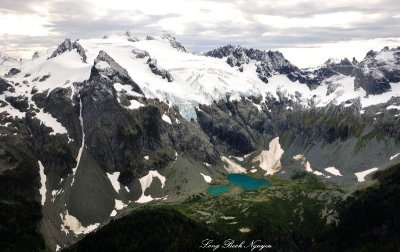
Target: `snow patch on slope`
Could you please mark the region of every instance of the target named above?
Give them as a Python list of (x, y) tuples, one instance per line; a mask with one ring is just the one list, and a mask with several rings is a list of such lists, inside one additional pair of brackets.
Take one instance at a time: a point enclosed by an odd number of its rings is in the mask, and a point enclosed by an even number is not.
[(112, 185), (115, 191), (118, 193), (120, 189), (120, 184), (118, 180), (118, 178), (120, 174), (120, 172), (116, 172), (112, 173), (106, 173), (106, 174)]
[(227, 166), (224, 165), (225, 170), (229, 173), (247, 173), (246, 169), (235, 162), (227, 157), (223, 156), (221, 156), (221, 159), (227, 163), (229, 165)]
[[(298, 155), (293, 156), (293, 159), (300, 162), (304, 167), (306, 171), (318, 176), (322, 176), (326, 178), (331, 178), (331, 176), (328, 176), (321, 172), (317, 170), (313, 170), (309, 161), (308, 162), (305, 156), (301, 154), (296, 154)], [(332, 167), (329, 167), (325, 169), (326, 171), (332, 173), (332, 172), (336, 173), (334, 175), (338, 173), (340, 174), (340, 173), (336, 168)], [(339, 176), (343, 176), (341, 175), (336, 175)]]
[(370, 174), (378, 170), (378, 168), (374, 167), (376, 168), (372, 168), (361, 172), (355, 173), (354, 173), (357, 178), (358, 182), (363, 182), (365, 181), (365, 177)]
[(396, 158), (396, 157), (400, 155), (400, 153), (398, 153), (390, 157), (390, 160), (392, 160)]
[(162, 115), (162, 120), (168, 123), (168, 124), (172, 124), (171, 120), (169, 116), (165, 114)]
[(334, 167), (327, 167), (329, 168), (325, 168), (325, 172), (326, 171), (336, 176), (342, 176), (342, 175), (339, 170)]
[(121, 210), (128, 205), (125, 204), (120, 200), (115, 199), (115, 209), (117, 210)]
[(400, 106), (392, 105), (389, 106), (385, 109), (389, 110), (393, 109), (398, 110), (400, 110)]
[(67, 234), (71, 231), (75, 234), (87, 234), (95, 230), (100, 224), (101, 223), (97, 223), (87, 226), (88, 227), (83, 226), (79, 220), (75, 217), (69, 214), (68, 210), (66, 210), (66, 212), (64, 216), (60, 213), (61, 221), (62, 219), (63, 224), (61, 224), (61, 230)]
[(39, 169), (40, 177), (41, 186), (39, 190), (41, 197), (41, 203), (43, 206), (46, 200), (46, 191), (47, 193), (46, 186), (46, 182), (47, 178), (44, 172), (44, 168), (42, 163), (40, 162), (42, 161), (38, 161), (39, 166), (40, 170)]
[[(154, 170), (150, 170), (148, 174), (139, 179), (140, 184), (141, 184), (142, 193), (141, 197), (137, 200), (135, 201), (138, 203), (146, 203), (151, 201), (154, 200), (150, 195), (145, 195), (145, 190), (151, 186), (153, 179), (153, 178), (157, 178), (160, 180), (161, 184), (161, 188), (164, 188), (166, 180), (166, 178)], [(159, 198), (154, 198), (157, 199)]]
[(114, 208), (110, 214), (110, 217), (113, 217), (117, 215), (117, 212)]
[(201, 174), (204, 179), (206, 183), (211, 183), (212, 179), (211, 176), (206, 175), (202, 173), (200, 173), (200, 176)]
[(259, 167), (267, 172), (265, 175), (272, 175), (277, 172), (281, 169), (281, 163), (280, 161), (284, 151), (281, 147), (280, 143), (279, 142), (279, 137), (276, 137), (271, 141), (269, 145), (269, 149), (261, 151), (260, 155), (257, 156), (253, 158), (252, 163), (254, 163), (258, 161), (260, 162)]
[(80, 98), (80, 112), (79, 119), (82, 131), (82, 143), (80, 148), (78, 152), (78, 154), (76, 158), (77, 163), (75, 168), (72, 169), (73, 173), (72, 176), (73, 176), (71, 184), (72, 187), (74, 183), (74, 178), (76, 171), (79, 166), (81, 158), (85, 144), (85, 138), (84, 125), (82, 111), (83, 107), (82, 105), (82, 101)]
[(119, 83), (114, 83), (113, 87), (119, 92), (125, 92), (130, 95), (136, 97), (143, 97), (143, 95), (134, 91), (133, 90), (131, 85), (125, 84), (126, 85)]
[(53, 129), (53, 132), (50, 133), (50, 135), (61, 134), (66, 134), (68, 133), (66, 128), (55, 118), (50, 114), (43, 111), (43, 109), (41, 109), (40, 112), (36, 113), (36, 115), (35, 117), (41, 121), (48, 127)]

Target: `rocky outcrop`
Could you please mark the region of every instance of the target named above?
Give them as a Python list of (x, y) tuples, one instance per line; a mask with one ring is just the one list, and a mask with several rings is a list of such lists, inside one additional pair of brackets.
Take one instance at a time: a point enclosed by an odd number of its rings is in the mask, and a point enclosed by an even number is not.
[(33, 55), (32, 56), (32, 60), (39, 58), (39, 56), (40, 56), (38, 51), (35, 51)]
[(364, 72), (364, 71), (360, 69), (356, 69), (354, 73), (356, 77), (354, 83), (354, 89), (357, 90), (361, 87), (362, 88), (367, 91), (367, 94), (372, 94), (374, 95), (383, 93), (391, 89), (391, 88), (390, 84), (388, 80), (385, 76), (374, 70), (372, 70), (368, 72)]
[[(234, 155), (243, 155), (254, 151), (257, 147), (256, 141), (248, 130), (246, 125), (242, 124), (240, 120), (238, 120), (238, 113), (234, 112), (232, 107), (228, 105), (232, 103), (225, 104), (222, 100), (209, 106), (204, 105), (200, 105), (198, 110), (196, 108), (197, 119), (202, 129), (209, 137), (212, 143), (217, 147), (219, 151), (228, 153)], [(235, 117), (232, 112), (232, 110), (235, 114)]]
[(169, 81), (167, 82), (172, 82), (174, 79), (170, 72), (166, 70), (159, 67), (157, 63), (157, 59), (152, 58), (148, 52), (144, 50), (139, 50), (141, 49), (134, 48), (132, 51), (136, 58), (143, 59), (147, 57), (147, 61), (146, 62), (148, 65), (151, 71), (156, 75), (160, 76), (164, 79), (166, 79)]
[[(32, 146), (32, 142), (33, 138), (29, 129), (22, 119), (13, 120), (0, 113), (0, 218), (3, 236), (0, 238), (2, 245), (2, 250), (11, 251), (21, 251), (27, 249), (27, 244), (29, 244), (29, 250), (45, 250), (45, 243), (42, 235), (38, 230), (38, 225), (42, 217), (39, 192), (40, 185), (39, 172), (39, 167)], [(4, 123), (10, 124), (10, 127), (3, 127)]]
[(311, 71), (307, 70), (295, 72), (292, 72), (287, 75), (290, 80), (293, 81), (298, 81), (307, 85), (310, 89), (314, 89), (318, 86), (326, 79), (338, 74), (339, 73), (332, 68), (330, 67), (322, 67)]
[(186, 48), (171, 35), (165, 32), (162, 33), (155, 36), (146, 36), (146, 40), (155, 40), (159, 39), (161, 40), (165, 40), (169, 42), (171, 46), (179, 51), (183, 52), (187, 52)]
[(134, 37), (134, 34), (129, 31), (126, 31), (125, 33), (125, 37), (126, 36), (128, 41), (132, 42), (136, 42), (139, 41), (139, 37), (138, 39), (135, 35)]
[(135, 47), (132, 51), (133, 55), (134, 53), (136, 58), (141, 58), (141, 59), (146, 57), (150, 57), (149, 53), (147, 51), (138, 49), (136, 48)]
[(6, 96), (5, 99), (11, 105), (15, 108), (22, 112), (26, 112), (29, 106), (28, 102), (28, 98), (25, 96), (19, 95), (21, 96)]
[(58, 47), (51, 55), (48, 59), (50, 59), (56, 57), (61, 54), (68, 51), (72, 51), (72, 50), (76, 49), (77, 52), (81, 57), (82, 62), (87, 63), (87, 57), (85, 51), (85, 49), (77, 42), (79, 41), (71, 42), (71, 40), (67, 38), (68, 39), (65, 39), (63, 43), (58, 46)]
[(290, 63), (280, 52), (276, 51), (263, 51), (251, 48), (249, 49), (238, 46), (228, 45), (208, 52), (204, 55), (218, 58), (222, 58), (227, 57), (227, 63), (232, 67), (239, 67), (239, 71), (243, 71), (242, 65), (247, 64), (252, 60), (256, 61), (256, 71), (258, 76), (263, 82), (268, 83), (268, 78), (272, 76), (272, 74), (278, 73), (281, 74), (288, 74), (293, 72), (297, 72), (300, 70)]
[(252, 60), (259, 61), (257, 62), (263, 63), (265, 70), (271, 73), (274, 72), (285, 74), (293, 70), (298, 70), (298, 68), (291, 64), (280, 52), (276, 51), (263, 51), (251, 48), (249, 49), (238, 46), (228, 45), (208, 52), (204, 55), (218, 58), (222, 58), (227, 57), (227, 63), (231, 66), (240, 66), (244, 64), (248, 64)]
[(326, 61), (324, 65), (331, 68), (335, 71), (339, 73), (347, 76), (351, 76), (354, 70), (356, 62), (354, 58), (353, 57), (353, 62), (355, 63), (349, 62), (351, 61), (346, 58), (343, 59), (339, 61), (341, 62), (337, 62), (330, 59), (327, 61)]
[[(127, 109), (121, 105), (113, 85), (117, 82), (132, 85), (134, 91), (142, 93), (139, 87), (135, 86), (128, 73), (104, 52), (100, 52), (95, 61), (89, 80), (81, 85), (80, 96), (82, 100), (82, 112), (86, 135), (86, 144), (88, 152), (99, 165), (103, 169), (108, 172), (118, 171), (124, 173), (125, 183), (131, 182), (128, 178), (136, 177), (151, 169), (160, 169), (175, 159), (175, 151), (186, 153), (193, 158), (202, 160), (203, 162), (216, 163), (218, 158), (215, 150), (205, 134), (194, 123), (185, 121), (176, 109), (170, 108), (164, 103), (154, 100), (141, 99), (140, 101), (144, 106), (131, 110)], [(150, 154), (153, 158), (145, 163), (143, 157)], [(163, 116), (170, 118), (170, 123), (164, 121)]]
[(255, 61), (257, 75), (263, 82), (268, 83), (268, 79), (274, 74), (286, 74), (290, 80), (306, 84), (309, 88), (313, 89), (322, 83), (322, 81), (335, 75), (341, 74), (355, 77), (354, 85), (355, 89), (362, 88), (369, 94), (381, 94), (391, 89), (390, 82), (400, 82), (400, 69), (399, 65), (400, 59), (400, 47), (391, 49), (385, 47), (382, 51), (378, 52), (370, 51), (362, 61), (358, 63), (355, 58), (351, 61), (346, 58), (339, 60), (328, 59), (322, 66), (312, 70), (301, 70), (292, 64), (279, 52), (267, 51), (269, 52), (252, 49), (248, 49), (238, 46), (227, 45), (223, 47), (210, 51), (204, 55), (219, 58), (226, 58), (227, 63), (233, 67), (238, 67), (238, 71), (243, 71), (243, 65), (249, 64), (250, 60)]
[[(132, 86), (133, 90), (138, 93), (143, 94), (143, 93), (139, 87), (132, 79), (129, 75), (126, 69), (122, 68), (119, 64), (104, 51), (100, 51), (98, 55), (94, 61), (94, 66), (91, 70), (91, 75), (89, 81), (92, 82), (97, 82), (102, 83), (105, 81), (100, 78), (107, 78), (106, 83), (115, 83), (128, 84)], [(104, 91), (110, 88), (104, 86)]]
[(162, 34), (158, 36), (162, 39), (167, 40), (169, 41), (171, 46), (179, 51), (183, 52), (187, 52), (186, 48), (179, 42), (176, 39), (176, 38), (171, 35), (167, 33), (162, 33)]
[(11, 57), (4, 53), (1, 53), (0, 51), (0, 65), (2, 65), (7, 62), (11, 62), (16, 63), (17, 61), (17, 60)]
[(390, 82), (400, 82), (400, 47), (390, 49), (386, 47), (379, 52), (373, 51), (368, 52), (365, 58), (361, 62), (357, 64), (355, 71), (354, 69), (355, 83), (355, 88), (357, 89), (361, 87), (367, 91), (367, 94), (380, 94), (385, 92), (391, 89)]
[(169, 83), (173, 81), (173, 77), (172, 76), (167, 70), (159, 68), (157, 64), (157, 60), (152, 58), (149, 58), (147, 62), (147, 63), (149, 66), (149, 67), (153, 73), (160, 76), (164, 79), (167, 79)]
[(11, 68), (7, 74), (6, 73), (4, 77), (6, 78), (8, 78), (12, 77), (21, 72), (21, 70), (16, 68)]
[(1, 78), (0, 79), (0, 94), (4, 94), (3, 93), (13, 87), (11, 86), (13, 85), (11, 85), (5, 80)]

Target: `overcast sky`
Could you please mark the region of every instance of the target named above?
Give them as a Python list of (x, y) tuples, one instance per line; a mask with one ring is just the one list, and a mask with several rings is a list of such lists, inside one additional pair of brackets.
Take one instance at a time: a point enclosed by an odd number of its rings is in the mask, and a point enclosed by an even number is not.
[(110, 1), (98, 0), (0, 0), (0, 51), (16, 57), (30, 57), (34, 51), (59, 44), (66, 36), (72, 39), (98, 37), (107, 34), (129, 30), (139, 35), (153, 34), (163, 31), (171, 32), (187, 49), (195, 51), (207, 51), (226, 44), (239, 44), (244, 46), (267, 50), (272, 49), (282, 51), (289, 60), (301, 67), (319, 65), (330, 57), (341, 58), (347, 56), (362, 59), (369, 49), (379, 50), (384, 46), (400, 46), (400, 0), (338, 0), (330, 1), (308, 0), (161, 0), (114, 0)]

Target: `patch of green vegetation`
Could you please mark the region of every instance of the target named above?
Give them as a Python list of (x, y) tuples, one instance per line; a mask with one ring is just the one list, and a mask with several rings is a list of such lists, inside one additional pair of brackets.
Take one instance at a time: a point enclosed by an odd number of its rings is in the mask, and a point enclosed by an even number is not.
[[(334, 185), (330, 189), (311, 174), (305, 173), (298, 173), (293, 180), (284, 180), (274, 176), (267, 179), (273, 183), (273, 187), (265, 187), (255, 191), (243, 191), (239, 190), (237, 194), (231, 192), (217, 197), (211, 197), (203, 195), (197, 195), (184, 203), (179, 205), (168, 206), (193, 219), (200, 220), (218, 233), (223, 239), (248, 240), (259, 239), (271, 245), (275, 251), (302, 251), (309, 250), (317, 246), (316, 239), (322, 231), (331, 228), (327, 223), (329, 218), (334, 220), (336, 214), (335, 205), (341, 199), (335, 195), (343, 195)], [(240, 228), (248, 228), (249, 233), (241, 233)], [(323, 215), (324, 212), (331, 213)]]
[(155, 207), (147, 207), (136, 211), (129, 215), (113, 221), (109, 224), (99, 230), (84, 237), (80, 242), (65, 250), (66, 251), (162, 251), (205, 251), (199, 248), (203, 239), (212, 238), (217, 241), (219, 236), (204, 225), (186, 217), (180, 213), (172, 209)]
[[(361, 189), (342, 200), (345, 193), (341, 188), (333, 183), (318, 180), (314, 175), (303, 172), (295, 173), (290, 181), (273, 176), (267, 178), (273, 183), (273, 187), (264, 187), (258, 190), (246, 191), (232, 189), (229, 193), (215, 197), (211, 197), (204, 193), (193, 195), (181, 204), (168, 204), (158, 201), (158, 206), (146, 207), (134, 210), (126, 216), (89, 235), (67, 251), (79, 251), (111, 249), (121, 251), (160, 251), (195, 251), (204, 237), (220, 241), (227, 239), (242, 241), (260, 240), (264, 243), (272, 246), (273, 251), (397, 251), (400, 246), (400, 219), (398, 209), (400, 209), (400, 164), (389, 169), (377, 173), (374, 177), (379, 182), (370, 187)], [(179, 245), (184, 243), (187, 247)]]
[(339, 215), (340, 221), (338, 227), (333, 227), (331, 231), (326, 233), (324, 238), (319, 246), (320, 250), (331, 251), (397, 251), (400, 247), (400, 216), (399, 212), (400, 206), (400, 186), (398, 182), (400, 179), (400, 163), (390, 168), (377, 173), (373, 176), (378, 181), (372, 186), (358, 190), (338, 206), (340, 210)]
[(305, 171), (301, 171), (299, 170), (297, 171), (296, 171), (292, 174), (291, 179), (295, 181), (292, 182), (299, 184), (298, 185), (301, 189), (306, 191), (311, 190), (324, 190), (325, 186), (324, 182), (315, 175)]

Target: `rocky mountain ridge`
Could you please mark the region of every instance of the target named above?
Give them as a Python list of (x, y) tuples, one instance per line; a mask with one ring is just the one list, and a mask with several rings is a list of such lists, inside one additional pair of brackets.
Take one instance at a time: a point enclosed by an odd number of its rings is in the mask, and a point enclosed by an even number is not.
[[(127, 205), (138, 205), (152, 201), (173, 200), (206, 190), (209, 183), (229, 173), (238, 171), (261, 176), (268, 174), (287, 178), (299, 170), (315, 174), (321, 179), (348, 185), (362, 182), (371, 171), (399, 159), (400, 84), (398, 78), (400, 48), (384, 49), (380, 52), (370, 52), (361, 63), (344, 59), (339, 62), (329, 61), (314, 71), (302, 70), (292, 64), (279, 52), (263, 51), (235, 46), (226, 46), (202, 55), (190, 53), (170, 35), (166, 34), (140, 39), (130, 33), (97, 39), (72, 41), (67, 39), (56, 48), (40, 53), (31, 60), (15, 61), (4, 73), (4, 78), (0, 78), (0, 178), (16, 190), (3, 196), (3, 205), (12, 200), (28, 205), (18, 194), (37, 200), (36, 211), (44, 217), (32, 220), (32, 228), (39, 226), (47, 247), (53, 250), (69, 245), (122, 212)], [(264, 160), (264, 154), (274, 160)], [(22, 183), (29, 178), (34, 183)]]
[(400, 47), (390, 49), (386, 47), (379, 52), (370, 50), (361, 62), (354, 59), (351, 61), (346, 58), (339, 61), (327, 60), (323, 65), (312, 71), (303, 71), (292, 64), (279, 52), (255, 50), (251, 48), (249, 49), (238, 46), (228, 45), (205, 53), (208, 56), (220, 58), (226, 58), (226, 63), (233, 67), (239, 67), (239, 71), (243, 71), (243, 64), (249, 64), (250, 60), (256, 61), (258, 77), (264, 82), (268, 84), (268, 78), (277, 73), (281, 74), (285, 74), (293, 81), (297, 80), (301, 83), (306, 83), (310, 88), (314, 88), (320, 84), (323, 80), (335, 75), (341, 74), (355, 77), (354, 89), (363, 88), (369, 94), (381, 94), (391, 89), (390, 83), (394, 83), (399, 82), (399, 77)]

